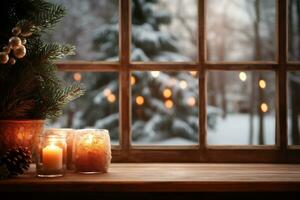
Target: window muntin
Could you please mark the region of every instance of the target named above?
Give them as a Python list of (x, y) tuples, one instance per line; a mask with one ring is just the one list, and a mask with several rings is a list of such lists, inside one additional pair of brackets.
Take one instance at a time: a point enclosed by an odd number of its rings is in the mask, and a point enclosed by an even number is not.
[[(285, 59), (287, 56), (284, 50), (287, 46), (285, 38), (289, 35), (285, 32), (287, 17), (285, 12), (287, 6), (285, 1), (276, 1), (277, 6), (275, 29), (276, 38), (274, 38), (275, 47), (274, 51), (279, 53), (274, 61), (247, 62), (247, 60), (242, 60), (237, 63), (231, 61), (230, 65), (227, 61), (221, 62), (216, 62), (206, 61), (204, 54), (205, 46), (206, 37), (205, 31), (206, 27), (205, 20), (205, 7), (208, 3), (208, 0), (198, 0), (198, 44), (198, 62), (194, 63), (178, 63), (172, 62), (158, 63), (130, 62), (130, 27), (131, 3), (135, 0), (119, 0), (120, 39), (119, 43), (122, 57), (119, 62), (114, 64), (106, 63), (89, 62), (81, 63), (64, 62), (58, 65), (61, 70), (72, 71), (82, 71), (86, 70), (90, 72), (113, 71), (120, 73), (119, 79), (120, 89), (120, 144), (119, 148), (113, 150), (113, 155), (114, 161), (127, 162), (176, 162), (281, 162), (287, 161), (280, 153), (283, 149), (289, 156), (289, 161), (294, 162), (300, 162), (299, 156), (299, 150), (293, 146), (286, 148), (287, 143), (286, 116), (287, 112), (286, 93), (286, 86), (285, 78), (288, 70), (300, 70), (298, 63), (286, 63)], [(278, 131), (276, 135), (276, 146), (246, 146), (242, 145), (236, 146), (207, 146), (206, 111), (206, 92), (207, 74), (215, 70), (229, 71), (234, 70), (242, 71), (263, 70), (276, 74), (276, 81), (275, 86), (277, 95), (275, 96), (277, 116), (276, 117), (276, 128)], [(141, 147), (132, 146), (131, 141), (131, 136), (130, 109), (131, 105), (130, 96), (130, 73), (135, 70), (150, 71), (178, 71), (176, 70), (190, 71), (194, 70), (200, 72), (199, 81), (199, 117), (199, 145), (193, 148), (186, 146), (175, 146), (174, 148), (153, 146)]]

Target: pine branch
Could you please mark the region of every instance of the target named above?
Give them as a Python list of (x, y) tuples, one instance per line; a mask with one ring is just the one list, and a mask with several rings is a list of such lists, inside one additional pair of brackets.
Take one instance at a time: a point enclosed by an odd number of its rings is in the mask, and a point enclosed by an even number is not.
[[(84, 90), (80, 84), (75, 84), (68, 86), (57, 76), (57, 69), (54, 61), (62, 58), (68, 55), (74, 55), (75, 47), (70, 45), (50, 44), (43, 42), (41, 34), (50, 29), (65, 15), (65, 8), (60, 5), (53, 4), (43, 0), (23, 0), (16, 3), (20, 8), (24, 8), (23, 18), (14, 19), (6, 24), (12, 24), (21, 28), (21, 37), (25, 37), (27, 41), (26, 47), (27, 53), (23, 59), (19, 59), (14, 66), (6, 65), (0, 69), (0, 93), (2, 96), (0, 99), (0, 119), (41, 119), (58, 117), (61, 113), (64, 106), (66, 104), (83, 94)], [(11, 26), (7, 27), (7, 30), (12, 29)], [(15, 20), (19, 20), (17, 24)], [(12, 6), (17, 6), (12, 3)]]
[(22, 69), (18, 75), (14, 77), (17, 80), (8, 80), (5, 87), (1, 89), (1, 94), (3, 94), (3, 98), (0, 99), (0, 119), (19, 118), (24, 118), (28, 117), (28, 112), (34, 108), (35, 102), (33, 96), (37, 88), (38, 83), (34, 76), (32, 76), (29, 69)]
[(19, 101), (12, 103), (14, 104), (9, 104), (5, 110), (4, 110), (5, 112), (4, 113), (0, 113), (1, 118), (10, 119), (26, 118), (27, 117), (29, 112), (34, 108), (35, 102), (33, 99), (28, 99), (30, 100)]
[(44, 95), (43, 103), (45, 106), (45, 117), (51, 119), (55, 118), (61, 115), (62, 114), (62, 110), (63, 108), (66, 104), (84, 94), (84, 89), (82, 85), (76, 83), (71, 85), (67, 86), (64, 85), (60, 87), (55, 86), (47, 84), (48, 88), (44, 91)]
[[(56, 5), (46, 2), (45, 2), (40, 5), (32, 15), (30, 19), (24, 19), (19, 21), (17, 25), (17, 26), (21, 28), (22, 32), (32, 32), (33, 34), (37, 34), (45, 30), (46, 29), (50, 29), (64, 17), (66, 13), (66, 11), (64, 7), (60, 5)], [(35, 1), (38, 2), (42, 2), (40, 1)], [(37, 4), (39, 3), (34, 3)]]
[(49, 10), (49, 8), (50, 8), (52, 4), (46, 1), (42, 0), (30, 0), (32, 1), (32, 5), (35, 9), (36, 11), (40, 10), (39, 11), (45, 10)]
[(75, 47), (70, 45), (62, 45), (55, 43), (51, 44), (46, 44), (42, 47), (39, 57), (43, 60), (52, 60), (52, 61), (56, 60), (61, 59), (68, 55), (75, 55)]
[(34, 38), (28, 45), (28, 53), (27, 57), (29, 57), (34, 60), (36, 60), (41, 63), (46, 62), (51, 62), (56, 60), (61, 59), (69, 55), (75, 55), (75, 47), (71, 45), (65, 44), (66, 45), (61, 45), (57, 43), (56, 43), (47, 44), (38, 38)]
[(65, 8), (60, 5), (56, 5), (50, 4), (48, 10), (41, 10), (41, 12), (35, 14), (33, 19), (32, 20), (32, 21), (40, 30), (44, 29), (48, 29), (53, 27), (53, 25), (54, 25), (60, 21), (60, 19), (64, 17), (66, 13)]
[(60, 98), (58, 100), (64, 103), (65, 104), (76, 99), (78, 97), (82, 95), (83, 95), (84, 90), (82, 85), (77, 83), (73, 83), (73, 84), (66, 86), (65, 87)]

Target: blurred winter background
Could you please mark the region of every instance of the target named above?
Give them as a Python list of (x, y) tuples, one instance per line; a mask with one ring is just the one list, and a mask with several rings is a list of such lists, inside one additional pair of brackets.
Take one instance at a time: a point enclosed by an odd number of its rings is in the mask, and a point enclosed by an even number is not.
[[(208, 144), (229, 144), (240, 145), (263, 144), (275, 144), (276, 116), (276, 73), (269, 71), (210, 71), (207, 75), (207, 120)], [(198, 76), (197, 72), (191, 71), (172, 72), (156, 71), (140, 72), (136, 71), (131, 74), (132, 98), (132, 140), (134, 144), (184, 145), (198, 143), (199, 115), (198, 105), (199, 101)], [(212, 62), (229, 61), (276, 61), (276, 0), (208, 0), (207, 5), (206, 31), (207, 43), (207, 60)], [(132, 48), (131, 61), (188, 62), (197, 60), (197, 0), (132, 0)], [(91, 61), (118, 61), (119, 29), (118, 0), (50, 0), (67, 6), (68, 13), (52, 35), (47, 36), (48, 40), (70, 43), (77, 46), (77, 55), (66, 59), (70, 61), (80, 60)], [(119, 96), (118, 73), (106, 72), (69, 72), (60, 74), (66, 81), (76, 81), (84, 83), (87, 89), (86, 95), (66, 106), (63, 117), (49, 122), (49, 126), (81, 128), (105, 128), (109, 130), (114, 143), (118, 143), (119, 133)], [(300, 122), (300, 73), (291, 71), (288, 75), (289, 91), (289, 144), (300, 144), (299, 126)], [(300, 61), (300, 0), (289, 0), (289, 59), (293, 61)]]

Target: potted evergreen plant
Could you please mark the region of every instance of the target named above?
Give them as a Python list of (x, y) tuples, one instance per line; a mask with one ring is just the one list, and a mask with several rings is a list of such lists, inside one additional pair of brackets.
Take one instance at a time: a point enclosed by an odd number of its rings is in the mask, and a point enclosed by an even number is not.
[(48, 44), (43, 41), (42, 35), (56, 24), (65, 14), (65, 8), (60, 5), (53, 4), (43, 0), (2, 0), (0, 8), (0, 92), (0, 154), (5, 152), (9, 148), (15, 146), (27, 146), (31, 149), (37, 134), (42, 132), (45, 119), (57, 118), (61, 113), (64, 105), (83, 94), (83, 87), (76, 83), (68, 84), (58, 78), (55, 61), (65, 56), (74, 54), (74, 47), (69, 45), (62, 45), (55, 43)]

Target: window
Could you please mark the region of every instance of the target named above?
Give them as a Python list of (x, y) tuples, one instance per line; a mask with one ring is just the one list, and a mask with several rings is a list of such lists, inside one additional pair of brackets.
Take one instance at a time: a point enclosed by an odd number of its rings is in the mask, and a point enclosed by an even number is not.
[(206, 33), (207, 37), (207, 61), (275, 61), (276, 41), (276, 0), (213, 0), (211, 1), (207, 1)]
[(211, 145), (275, 145), (275, 140), (276, 126), (275, 128), (276, 115), (275, 72), (259, 71), (215, 71), (208, 74), (207, 87), (207, 143)]
[(300, 71), (299, 44), (300, 0), (283, 1), (275, 0), (148, 0), (87, 0), (83, 1), (51, 0), (63, 4), (69, 9), (69, 13), (54, 34), (47, 39), (69, 42), (77, 46), (77, 55), (62, 61), (58, 65), (65, 80), (85, 83), (87, 88), (86, 95), (68, 105), (62, 117), (55, 121), (49, 122), (49, 126), (81, 128), (91, 127), (109, 129), (113, 143), (113, 160), (117, 162), (279, 162), (299, 162), (300, 142), (299, 75)]

